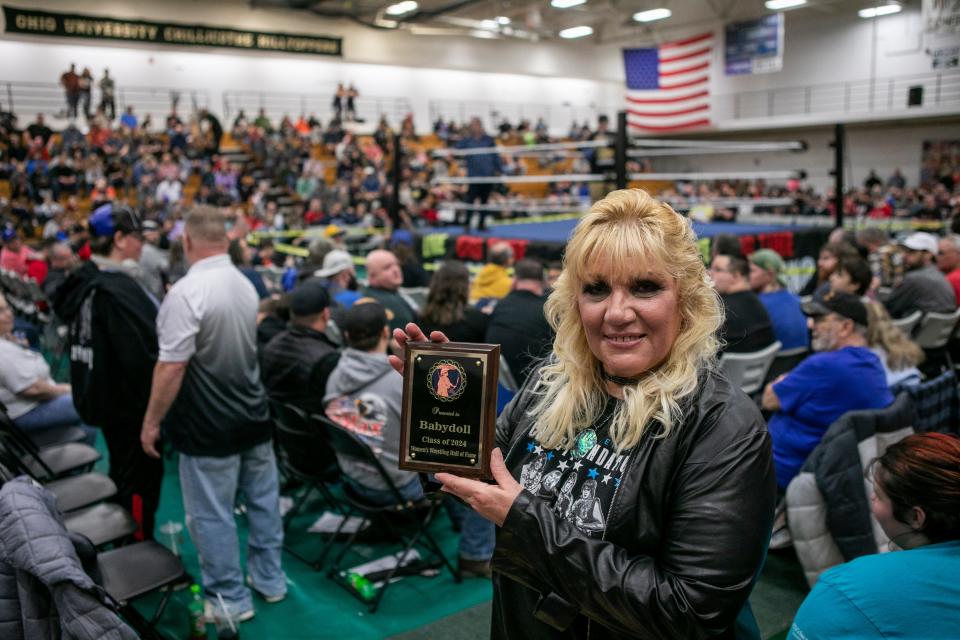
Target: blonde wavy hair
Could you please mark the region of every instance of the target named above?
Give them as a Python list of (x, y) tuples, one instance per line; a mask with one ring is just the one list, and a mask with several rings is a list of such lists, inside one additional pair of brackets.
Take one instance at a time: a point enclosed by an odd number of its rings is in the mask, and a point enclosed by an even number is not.
[(618, 272), (609, 275), (614, 279), (631, 278), (645, 265), (655, 265), (677, 281), (680, 331), (665, 360), (643, 375), (638, 385), (624, 387), (624, 401), (612, 419), (610, 435), (618, 451), (635, 446), (655, 421), (661, 425), (655, 437), (666, 437), (682, 417), (681, 402), (696, 391), (699, 371), (715, 364), (718, 346), (717, 331), (724, 319), (720, 298), (711, 286), (689, 221), (641, 189), (617, 190), (593, 205), (590, 211), (580, 222), (566, 248), (562, 272), (545, 305), (545, 316), (556, 333), (553, 349), (554, 357), (544, 365), (535, 391), (539, 396), (529, 413), (535, 419), (535, 437), (545, 448), (569, 448), (580, 430), (591, 425), (602, 415), (608, 398), (601, 372), (601, 363), (589, 348), (579, 312), (578, 297), (591, 268), (603, 260)]
[(916, 366), (924, 360), (924, 353), (921, 347), (914, 342), (898, 327), (894, 325), (889, 314), (881, 303), (874, 301), (864, 301), (868, 314), (868, 325), (865, 336), (869, 346), (882, 348), (886, 354), (886, 366), (892, 371), (899, 371)]

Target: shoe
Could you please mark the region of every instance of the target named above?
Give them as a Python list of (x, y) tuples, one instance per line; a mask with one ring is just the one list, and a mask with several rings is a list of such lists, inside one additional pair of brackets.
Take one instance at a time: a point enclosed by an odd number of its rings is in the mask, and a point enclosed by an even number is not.
[(792, 535), (788, 527), (785, 525), (773, 531), (769, 545), (769, 550), (780, 550), (790, 548), (793, 544)]
[(270, 604), (277, 603), (285, 599), (286, 595), (286, 592), (276, 595), (268, 595), (258, 590), (254, 585), (251, 576), (247, 575), (246, 580), (246, 584), (266, 602)]
[[(206, 600), (205, 603), (204, 617), (207, 624), (216, 624), (217, 616), (217, 608), (210, 600)], [(255, 611), (252, 607), (251, 609), (238, 613), (232, 615), (234, 622), (240, 623), (251, 620), (255, 615)]]
[(792, 535), (788, 526), (785, 502), (782, 500), (776, 508), (772, 534), (768, 548), (770, 550), (779, 550), (786, 549), (792, 546)]
[(472, 560), (460, 557), (458, 563), (460, 571), (463, 577), (479, 577), (488, 579), (492, 577), (492, 572), (489, 560), (482, 561), (480, 560)]

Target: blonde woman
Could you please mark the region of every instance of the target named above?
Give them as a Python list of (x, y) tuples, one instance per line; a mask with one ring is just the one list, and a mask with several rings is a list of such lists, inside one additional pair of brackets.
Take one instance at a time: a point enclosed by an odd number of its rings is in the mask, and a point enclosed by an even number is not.
[[(719, 297), (710, 285), (688, 221), (641, 190), (621, 190), (596, 203), (580, 223), (567, 247), (564, 266), (544, 310), (556, 334), (552, 356), (528, 381), (497, 422), (497, 448), (490, 459), (496, 484), (487, 484), (447, 474), (436, 474), (445, 491), (455, 494), (500, 528), (492, 567), (494, 574), (493, 638), (645, 638), (734, 637), (734, 620), (746, 601), (761, 564), (771, 527), (776, 491), (770, 441), (757, 407), (716, 369), (717, 329), (723, 321)], [(539, 476), (552, 482), (517, 483), (525, 466), (543, 456)], [(413, 324), (394, 334), (399, 341), (427, 339)], [(570, 487), (569, 496), (546, 489), (546, 485)], [(429, 338), (440, 343), (447, 338), (435, 331)], [(561, 498), (578, 507), (562, 508)]]
[(911, 340), (902, 330), (892, 323), (890, 315), (881, 303), (874, 301), (864, 301), (868, 314), (868, 325), (866, 335), (868, 347), (880, 360), (884, 368), (888, 386), (918, 384), (921, 380), (921, 374), (917, 366), (924, 360), (924, 353), (921, 347)]

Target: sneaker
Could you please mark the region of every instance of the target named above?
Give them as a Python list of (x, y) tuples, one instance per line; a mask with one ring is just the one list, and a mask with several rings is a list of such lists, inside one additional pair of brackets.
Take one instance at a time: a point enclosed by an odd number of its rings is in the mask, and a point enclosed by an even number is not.
[(780, 550), (789, 548), (793, 545), (792, 535), (788, 527), (785, 525), (773, 531), (769, 545), (769, 550)]
[[(205, 603), (204, 617), (207, 624), (216, 624), (217, 612), (218, 607), (214, 606), (213, 602), (206, 600)], [(249, 621), (255, 616), (255, 610), (253, 608), (239, 613), (233, 614), (233, 620), (238, 623)]]
[(286, 595), (286, 592), (276, 595), (268, 595), (258, 590), (254, 585), (251, 576), (247, 574), (246, 580), (246, 584), (266, 602), (270, 604), (277, 603), (285, 599)]
[(470, 560), (460, 556), (458, 563), (460, 571), (463, 577), (479, 577), (488, 579), (492, 577), (492, 572), (489, 560), (484, 561), (478, 560)]

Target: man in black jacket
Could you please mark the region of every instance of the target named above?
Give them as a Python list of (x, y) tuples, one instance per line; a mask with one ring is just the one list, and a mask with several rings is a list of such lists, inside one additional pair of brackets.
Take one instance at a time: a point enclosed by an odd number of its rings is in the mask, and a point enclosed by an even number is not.
[(291, 320), (289, 328), (275, 336), (262, 351), (261, 374), (263, 382), (271, 399), (293, 405), (309, 413), (324, 413), (323, 397), (325, 392), (327, 379), (339, 360), (339, 352), (336, 346), (324, 333), (330, 316), (330, 297), (321, 279), (313, 278), (302, 283), (293, 291), (291, 301)]
[(725, 320), (718, 334), (726, 341), (722, 352), (733, 353), (747, 353), (761, 350), (773, 344), (776, 340), (769, 315), (756, 293), (751, 290), (749, 284), (750, 267), (748, 261), (740, 255), (731, 255), (721, 254), (714, 257), (709, 270), (710, 277), (722, 299), (725, 311)]
[(118, 489), (115, 501), (131, 512), (140, 527), (136, 535), (140, 539), (152, 539), (155, 514), (159, 501), (163, 470), (162, 460), (146, 456), (140, 445), (140, 428), (147, 405), (158, 348), (156, 329), (157, 303), (135, 277), (140, 273), (137, 263), (141, 252), (140, 219), (132, 209), (111, 204), (97, 209), (89, 220), (94, 257), (73, 273), (58, 290), (54, 302), (55, 311), (70, 327), (71, 376), (74, 404), (86, 423), (99, 426), (104, 434), (109, 452), (110, 474)]
[(485, 342), (501, 345), (501, 351), (518, 385), (523, 385), (533, 365), (548, 353), (553, 341), (553, 332), (544, 316), (544, 296), (543, 265), (534, 260), (522, 259), (515, 266), (515, 275), (512, 291), (495, 306), (486, 331)]

